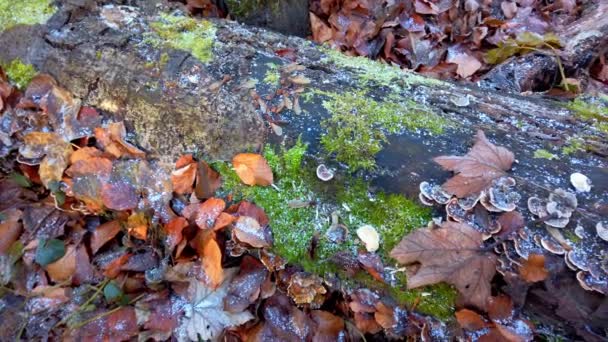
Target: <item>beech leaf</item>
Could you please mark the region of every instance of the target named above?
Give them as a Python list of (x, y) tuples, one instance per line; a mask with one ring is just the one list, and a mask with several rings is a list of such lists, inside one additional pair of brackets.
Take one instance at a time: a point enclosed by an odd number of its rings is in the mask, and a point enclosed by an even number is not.
[(512, 152), (505, 148), (494, 145), (487, 139), (483, 131), (479, 130), (476, 136), (476, 142), (469, 152), (463, 156), (441, 156), (434, 158), (434, 161), (441, 165), (444, 169), (455, 172), (457, 175), (450, 179), (442, 186), (444, 190), (461, 198), (480, 192), (490, 186), (494, 180), (504, 175), (511, 167), (514, 160), (514, 156)]
[(273, 176), (272, 171), (266, 160), (260, 154), (246, 153), (237, 154), (233, 159), (233, 166), (237, 174), (243, 183), (251, 186), (255, 185), (266, 186), (273, 184)]
[(481, 309), (485, 309), (487, 300), (492, 292), (490, 282), (495, 273), (496, 259), (494, 255), (485, 253), (479, 249), (483, 242), (481, 234), (466, 224), (447, 221), (443, 223), (440, 228), (433, 229), (427, 228), (421, 228), (409, 234), (392, 250), (390, 255), (400, 263), (405, 264), (420, 263), (421, 267), (414, 274), (408, 274), (407, 286), (411, 289), (444, 281), (455, 286), (461, 294), (466, 303), (471, 304)]
[(545, 259), (544, 255), (534, 254), (529, 255), (527, 260), (525, 260), (519, 270), (521, 277), (528, 282), (536, 282), (541, 281), (547, 278), (548, 272), (545, 268)]

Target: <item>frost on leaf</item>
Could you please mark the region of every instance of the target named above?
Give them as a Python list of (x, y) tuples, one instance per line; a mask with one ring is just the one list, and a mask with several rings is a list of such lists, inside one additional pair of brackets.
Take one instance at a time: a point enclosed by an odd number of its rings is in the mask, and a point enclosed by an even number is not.
[(434, 158), (434, 161), (441, 165), (444, 169), (455, 172), (457, 174), (442, 185), (444, 190), (455, 195), (460, 198), (480, 192), (490, 186), (494, 180), (504, 175), (511, 167), (514, 160), (514, 155), (508, 149), (494, 145), (487, 139), (483, 131), (479, 130), (476, 136), (476, 142), (469, 152), (463, 156), (441, 156)]
[(224, 299), (228, 292), (228, 285), (238, 269), (230, 269), (225, 272), (226, 276), (221, 286), (214, 290), (208, 287), (203, 283), (195, 279), (191, 280), (188, 290), (188, 294), (190, 301), (185, 308), (185, 316), (181, 323), (181, 331), (186, 332), (178, 340), (183, 341), (216, 340), (225, 329), (243, 324), (254, 317), (249, 311), (237, 312), (236, 313), (224, 311)]
[(465, 302), (481, 309), (485, 308), (487, 299), (490, 295), (491, 286), (490, 282), (495, 273), (496, 259), (494, 255), (483, 252), (480, 247), (482, 243), (482, 235), (467, 224), (451, 222), (445, 222), (437, 229), (421, 228), (406, 236), (391, 252), (391, 256), (399, 262), (406, 265), (416, 263), (421, 265), (417, 271), (408, 270), (408, 279), (407, 286), (411, 289), (444, 281), (455, 286), (461, 294)]

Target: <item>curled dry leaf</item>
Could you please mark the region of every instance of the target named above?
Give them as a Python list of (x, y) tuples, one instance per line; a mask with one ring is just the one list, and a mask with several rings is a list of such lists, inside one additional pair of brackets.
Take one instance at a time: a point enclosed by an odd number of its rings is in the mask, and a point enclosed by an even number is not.
[(481, 315), (480, 315), (474, 311), (467, 309), (461, 309), (455, 313), (456, 319), (461, 328), (472, 331), (474, 331), (482, 329), (488, 325), (484, 320)]
[(105, 223), (97, 227), (91, 236), (90, 245), (92, 253), (96, 254), (101, 247), (108, 242), (114, 238), (121, 230), (121, 225), (118, 220), (114, 220)]
[(525, 260), (519, 270), (521, 277), (528, 282), (537, 282), (546, 279), (549, 273), (545, 268), (545, 259), (544, 255), (536, 254), (530, 254), (527, 260)]
[(239, 217), (234, 225), (234, 234), (239, 241), (247, 244), (255, 248), (271, 247), (272, 243), (272, 240), (268, 231), (258, 223), (258, 221), (250, 217), (246, 216)]
[(68, 280), (75, 273), (76, 269), (76, 246), (71, 245), (66, 248), (66, 252), (64, 256), (58, 260), (50, 264), (45, 267), (48, 274), (52, 281), (57, 282)]
[(40, 164), (39, 172), (40, 178), (45, 187), (49, 188), (51, 183), (61, 181), (64, 170), (67, 168), (70, 157), (73, 151), (71, 144), (67, 142), (59, 135), (55, 133), (43, 132), (30, 132), (23, 139), (24, 145), (20, 147), (19, 151), (22, 156), (26, 158), (40, 158), (44, 157)]
[(164, 229), (166, 234), (165, 241), (165, 245), (168, 250), (172, 252), (174, 249), (183, 239), (182, 230), (188, 226), (188, 223), (186, 219), (182, 217), (177, 217), (169, 221), (165, 226), (164, 224)]
[(178, 194), (192, 193), (197, 173), (197, 163), (192, 159), (192, 155), (183, 155), (176, 163), (176, 170), (172, 172), (171, 177), (174, 192)]
[(479, 130), (476, 136), (476, 142), (469, 152), (465, 155), (460, 157), (456, 156), (442, 156), (434, 158), (434, 161), (441, 165), (444, 169), (455, 172), (457, 174), (442, 185), (443, 189), (461, 198), (480, 192), (490, 186), (494, 180), (504, 175), (511, 167), (514, 161), (514, 157), (513, 153), (503, 147), (496, 146), (487, 139), (483, 131)]
[(243, 183), (251, 186), (255, 185), (266, 186), (273, 184), (273, 176), (272, 171), (266, 160), (260, 154), (246, 153), (236, 154), (232, 161), (233, 166), (237, 174)]
[(20, 221), (22, 214), (21, 210), (14, 209), (10, 209), (1, 213), (5, 217), (0, 224), (0, 255), (8, 253), (10, 249), (14, 242), (18, 239), (21, 234), (23, 227)]
[(408, 274), (408, 288), (415, 288), (420, 286), (433, 284), (444, 281), (454, 285), (463, 297), (464, 301), (481, 309), (485, 309), (487, 300), (491, 292), (490, 282), (495, 273), (496, 259), (494, 255), (485, 252), (480, 248), (483, 242), (481, 234), (465, 223), (445, 222), (438, 229), (421, 228), (416, 230), (405, 237), (391, 252), (391, 257), (403, 264), (421, 263), (421, 267), (414, 274)]

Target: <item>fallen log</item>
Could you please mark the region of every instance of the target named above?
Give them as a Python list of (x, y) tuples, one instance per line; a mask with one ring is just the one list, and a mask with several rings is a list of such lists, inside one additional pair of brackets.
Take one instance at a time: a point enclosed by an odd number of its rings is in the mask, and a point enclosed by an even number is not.
[[(593, 63), (605, 50), (608, 43), (608, 18), (605, 14), (608, 10), (608, 3), (600, 1), (595, 4), (590, 4), (585, 8), (581, 18), (572, 23), (560, 26), (555, 32), (564, 46), (558, 57), (563, 65), (566, 76), (580, 81), (584, 88), (589, 78), (589, 69)], [(550, 54), (531, 53), (520, 57), (512, 57), (494, 68), (482, 78), (482, 85), (489, 87), (517, 92), (534, 91), (543, 91), (548, 90), (557, 85), (561, 80), (557, 57)]]
[[(517, 180), (517, 191), (522, 198), (517, 204), (517, 209), (533, 222), (525, 201), (532, 196), (545, 198), (556, 188), (570, 188), (569, 176), (576, 171), (587, 175), (593, 184), (592, 192), (578, 194), (579, 205), (564, 233), (572, 251), (579, 252), (574, 267), (597, 305), (590, 308), (597, 311), (606, 291), (605, 248), (607, 243), (597, 236), (595, 226), (606, 213), (608, 186), (607, 134), (598, 123), (582, 120), (577, 112), (555, 101), (535, 97), (499, 93), (485, 89), (436, 80), (365, 59), (348, 57), (300, 38), (290, 37), (224, 20), (196, 21), (173, 12), (171, 6), (158, 1), (159, 6), (147, 4), (145, 8), (114, 6), (84, 8), (66, 3), (45, 25), (16, 26), (0, 33), (0, 63), (8, 63), (17, 59), (51, 75), (86, 104), (126, 121), (141, 146), (168, 163), (188, 151), (208, 160), (228, 159), (240, 151), (259, 151), (266, 142), (289, 145), (300, 136), (308, 144), (312, 159), (335, 168), (341, 177), (363, 176), (381, 190), (417, 198), (421, 181), (443, 182), (449, 175), (431, 160), (435, 156), (465, 154), (476, 131), (480, 128), (498, 145), (507, 147), (516, 154), (517, 162), (511, 173)], [(567, 258), (568, 250), (541, 225), (529, 224), (526, 229), (532, 249), (520, 253), (523, 258), (531, 251), (551, 246)], [(577, 240), (574, 231), (580, 225), (586, 238)], [(569, 279), (575, 279), (575, 272), (563, 269)], [(331, 193), (335, 188), (325, 186), (323, 191)]]

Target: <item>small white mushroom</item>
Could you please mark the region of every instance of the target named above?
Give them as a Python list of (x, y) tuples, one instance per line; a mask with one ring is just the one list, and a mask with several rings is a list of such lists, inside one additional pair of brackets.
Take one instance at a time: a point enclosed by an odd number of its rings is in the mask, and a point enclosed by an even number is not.
[(368, 252), (375, 252), (379, 247), (379, 243), (380, 237), (378, 233), (374, 227), (370, 225), (363, 225), (357, 229), (356, 233), (359, 238), (365, 245)]
[(598, 236), (605, 241), (608, 241), (608, 226), (606, 226), (602, 223), (604, 222), (598, 222), (596, 225), (596, 231)]
[(334, 173), (331, 169), (327, 168), (324, 164), (321, 164), (317, 167), (316, 172), (317, 176), (320, 180), (324, 181), (328, 181), (332, 179), (334, 177)]
[(591, 189), (591, 181), (588, 177), (581, 173), (575, 172), (577, 173), (572, 173), (570, 176), (570, 181), (573, 187), (579, 192), (589, 192)]

